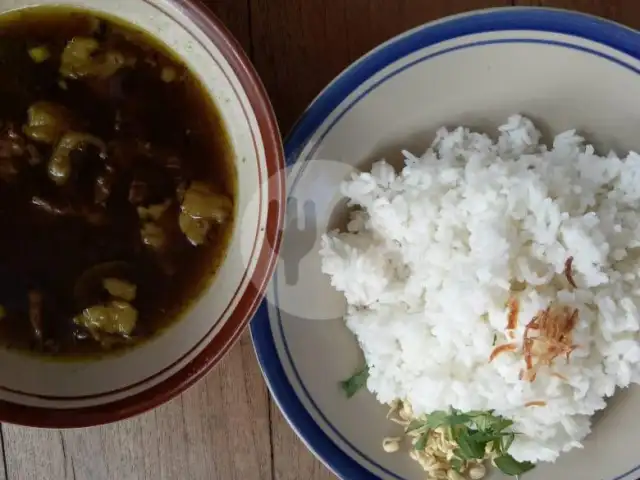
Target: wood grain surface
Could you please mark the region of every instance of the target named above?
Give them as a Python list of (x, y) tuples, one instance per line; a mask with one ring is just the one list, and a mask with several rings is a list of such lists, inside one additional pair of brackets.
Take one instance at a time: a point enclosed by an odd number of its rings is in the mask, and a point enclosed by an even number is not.
[[(301, 444), (269, 397), (255, 358), (249, 337), (245, 335), (220, 366), (205, 379), (182, 396), (150, 413), (111, 426), (75, 431), (47, 431), (2, 425), (1, 445), (4, 462), (0, 466), (0, 480), (219, 480), (322, 480), (335, 478)], [(378, 44), (410, 28), (442, 16), (479, 8), (513, 5), (532, 5), (575, 9), (609, 18), (640, 29), (640, 2), (633, 0), (267, 0), (206, 0), (207, 4), (228, 26), (250, 55), (270, 94), (283, 132), (287, 131), (306, 106), (332, 78), (353, 61)]]

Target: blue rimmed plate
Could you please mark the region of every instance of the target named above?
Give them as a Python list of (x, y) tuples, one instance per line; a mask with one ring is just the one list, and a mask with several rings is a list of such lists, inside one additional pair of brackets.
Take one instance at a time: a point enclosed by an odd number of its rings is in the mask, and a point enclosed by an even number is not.
[[(385, 454), (380, 446), (382, 438), (394, 432), (394, 426), (385, 418), (387, 410), (365, 391), (348, 401), (337, 386), (362, 360), (356, 343), (341, 320), (345, 306), (342, 297), (331, 289), (328, 279), (320, 272), (319, 239), (324, 232), (342, 224), (345, 208), (340, 198), (339, 183), (356, 168), (365, 168), (382, 157), (393, 163), (402, 147), (421, 152), (430, 144), (434, 130), (443, 125), (494, 129), (513, 113), (526, 114), (551, 132), (576, 127), (601, 149), (640, 150), (640, 33), (601, 19), (567, 11), (526, 8), (510, 8), (475, 12), (430, 23), (390, 40), (352, 65), (318, 96), (302, 117), (287, 140), (289, 216), (280, 260), (266, 301), (251, 325), (257, 354), (271, 392), (289, 422), (308, 447), (337, 475), (345, 479), (424, 479), (425, 473), (403, 453)], [(524, 478), (528, 479), (632, 480), (640, 475), (640, 448), (634, 446), (640, 429), (640, 387), (616, 394), (606, 411), (597, 418), (583, 449), (564, 454), (555, 465), (541, 465)], [(492, 472), (490, 479), (503, 478)]]

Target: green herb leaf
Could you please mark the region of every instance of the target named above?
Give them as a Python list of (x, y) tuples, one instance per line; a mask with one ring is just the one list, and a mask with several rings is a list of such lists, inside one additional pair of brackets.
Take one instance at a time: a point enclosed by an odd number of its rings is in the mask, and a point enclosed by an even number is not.
[(421, 420), (412, 420), (409, 425), (405, 427), (405, 433), (408, 433), (415, 432), (423, 428), (426, 428), (426, 424), (425, 421)]
[(476, 417), (488, 415), (491, 415), (491, 412), (475, 410), (467, 412), (465, 414), (471, 417)]
[(514, 421), (502, 418), (492, 417), (494, 419), (490, 428), (495, 432), (500, 432), (509, 427), (513, 425)]
[(475, 431), (468, 436), (474, 441), (474, 442), (485, 445), (497, 439), (501, 439), (501, 435), (490, 432)]
[(515, 434), (511, 432), (508, 433), (504, 434), (503, 434), (500, 440), (500, 450), (502, 453), (506, 453), (509, 449), (513, 443), (515, 439)]
[(497, 342), (497, 334), (494, 334), (492, 346), (495, 346)]
[(476, 425), (479, 430), (486, 430), (493, 429), (494, 425), (499, 425), (503, 422), (510, 422), (512, 421), (506, 420), (499, 416), (495, 416), (492, 411), (471, 411), (464, 414), (465, 415), (472, 418), (471, 419)]
[(482, 442), (487, 443), (495, 441), (504, 439), (506, 437), (513, 437), (511, 444), (515, 438), (515, 433), (511, 432), (504, 432), (482, 431), (469, 431), (469, 436), (475, 441), (480, 443)]
[(472, 420), (471, 416), (467, 414), (462, 414), (456, 413), (454, 414), (449, 416), (446, 421), (445, 424), (451, 426), (463, 425), (466, 424)]
[(448, 419), (449, 415), (447, 412), (441, 411), (435, 411), (430, 414), (427, 417), (425, 425), (430, 429), (434, 429), (447, 424)]
[(428, 430), (420, 436), (414, 447), (415, 450), (422, 451), (426, 448), (429, 439), (430, 431)]
[(501, 471), (507, 475), (516, 476), (524, 473), (534, 468), (536, 466), (530, 462), (519, 462), (515, 460), (512, 456), (507, 454), (494, 459), (495, 464)]
[(476, 415), (472, 415), (473, 419), (477, 429), (483, 431), (500, 432), (509, 426), (513, 425), (513, 421), (509, 420), (503, 418), (498, 416), (494, 416), (492, 412), (480, 412), (480, 414), (475, 414), (476, 412), (473, 413)]
[(474, 417), (473, 420), (475, 424), (477, 429), (481, 431), (486, 431), (490, 430), (493, 423), (491, 415), (484, 414), (480, 415)]
[(453, 457), (450, 461), (450, 462), (451, 467), (457, 472), (462, 474), (464, 466), (464, 462), (461, 458)]
[(456, 443), (458, 442), (458, 437), (459, 439), (460, 435), (467, 434), (467, 427), (465, 426), (457, 426), (453, 427), (449, 427), (447, 432), (450, 438)]
[(352, 397), (361, 389), (366, 386), (366, 383), (369, 377), (369, 370), (367, 365), (363, 369), (357, 372), (348, 379), (344, 381), (340, 382), (341, 387), (348, 399)]
[(494, 439), (492, 446), (494, 452), (499, 453), (504, 453), (506, 452), (501, 452), (500, 448), (501, 446), (501, 439), (499, 438), (495, 440)]
[(493, 447), (495, 451), (495, 445), (498, 445), (501, 439), (503, 434), (498, 433), (474, 431), (474, 432), (470, 434), (468, 440), (474, 444), (478, 446), (478, 452), (482, 451), (484, 457), (488, 445), (493, 442)]
[(485, 448), (486, 442), (483, 444), (475, 441), (471, 436), (467, 435), (460, 435), (458, 442), (459, 447), (462, 454), (462, 459), (483, 459), (485, 455)]

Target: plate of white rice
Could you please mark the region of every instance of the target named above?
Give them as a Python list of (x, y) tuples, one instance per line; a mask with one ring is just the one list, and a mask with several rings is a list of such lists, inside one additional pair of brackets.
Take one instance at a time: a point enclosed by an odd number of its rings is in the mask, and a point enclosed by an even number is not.
[(614, 23), (567, 11), (518, 8), (475, 12), (420, 27), (386, 43), (351, 66), (314, 101), (287, 140), (289, 212), (279, 264), (266, 301), (252, 325), (253, 342), (269, 388), (288, 421), (308, 447), (341, 479), (527, 479), (633, 480), (640, 476), (640, 450), (634, 446), (640, 426), (640, 152), (640, 34)]

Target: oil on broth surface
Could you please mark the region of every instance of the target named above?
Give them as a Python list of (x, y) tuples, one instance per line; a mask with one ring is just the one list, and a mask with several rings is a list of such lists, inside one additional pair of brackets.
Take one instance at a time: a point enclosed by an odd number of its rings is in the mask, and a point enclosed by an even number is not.
[(59, 7), (41, 7), (0, 16), (0, 259), (0, 344), (5, 347), (61, 358), (85, 357), (127, 348), (149, 338), (178, 317), (203, 292), (224, 257), (234, 221), (235, 177), (232, 155), (219, 114), (197, 79), (153, 39), (124, 24), (86, 12)]

